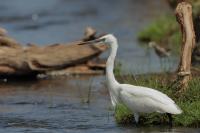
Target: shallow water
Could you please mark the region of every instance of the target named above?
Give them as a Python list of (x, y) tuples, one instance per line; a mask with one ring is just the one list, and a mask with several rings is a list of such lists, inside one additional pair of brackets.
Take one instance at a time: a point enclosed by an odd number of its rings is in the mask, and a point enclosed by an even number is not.
[(54, 79), (44, 79), (37, 81), (25, 82), (15, 82), (1, 83), (0, 88), (0, 132), (12, 133), (15, 132), (23, 132), (34, 133), (38, 132), (43, 133), (56, 132), (91, 133), (95, 132), (116, 133), (137, 133), (141, 132), (146, 133), (158, 133), (162, 132), (171, 133), (179, 133), (183, 132), (198, 133), (200, 130), (196, 129), (182, 128), (156, 127), (140, 127), (138, 128), (133, 125), (132, 126), (124, 127), (116, 124), (113, 115), (113, 111), (111, 108), (110, 101), (107, 90), (104, 84), (104, 76), (100, 76), (96, 77), (71, 77), (66, 78), (62, 77)]
[[(123, 71), (135, 73), (157, 72), (162, 71), (167, 68), (162, 68), (159, 62), (159, 58), (155, 55), (153, 50), (144, 50), (138, 43), (136, 38), (138, 31), (142, 29), (145, 25), (163, 13), (169, 12), (168, 6), (163, 6), (164, 1), (156, 0), (128, 0), (124, 1), (120, 0), (50, 0), (46, 1), (36, 0), (0, 0), (0, 25), (8, 30), (10, 35), (24, 44), (29, 43), (34, 43), (42, 45), (60, 42), (66, 42), (73, 41), (83, 36), (83, 31), (86, 26), (93, 26), (100, 32), (114, 33), (118, 37), (120, 45), (117, 59), (122, 63)], [(137, 128), (133, 125), (128, 127), (123, 127), (115, 123), (108, 93), (108, 91), (105, 86), (104, 76), (90, 77), (75, 77), (48, 79), (44, 79), (36, 81), (12, 82), (0, 82), (0, 132), (12, 133), (14, 132), (33, 133), (66, 132), (81, 133), (85, 132), (89, 133), (97, 132), (122, 133), (137, 133), (139, 132), (148, 133), (173, 132), (171, 133), (189, 132), (194, 133), (200, 132), (199, 129), (159, 127), (143, 127)], [(167, 69), (173, 70), (177, 64), (177, 57), (172, 57)], [(104, 59), (108, 53), (103, 55)]]

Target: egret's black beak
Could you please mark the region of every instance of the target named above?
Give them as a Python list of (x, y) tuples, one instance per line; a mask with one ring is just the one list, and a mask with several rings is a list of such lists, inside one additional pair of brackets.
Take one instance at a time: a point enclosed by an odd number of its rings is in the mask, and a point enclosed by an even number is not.
[(90, 41), (83, 42), (78, 44), (78, 45), (82, 45), (89, 44), (101, 43), (105, 41), (105, 38), (101, 38), (99, 39), (98, 39)]

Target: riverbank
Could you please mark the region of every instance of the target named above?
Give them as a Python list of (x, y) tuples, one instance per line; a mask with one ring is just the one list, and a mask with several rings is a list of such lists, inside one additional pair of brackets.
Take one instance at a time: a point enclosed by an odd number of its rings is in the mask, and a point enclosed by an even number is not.
[[(118, 76), (118, 79), (123, 83), (131, 84), (139, 86), (143, 86), (153, 88), (158, 90), (166, 94), (176, 102), (179, 107), (183, 110), (183, 113), (179, 115), (173, 115), (173, 125), (175, 126), (192, 127), (199, 127), (200, 123), (200, 93), (196, 93), (199, 91), (200, 86), (199, 81), (200, 83), (200, 78), (197, 76), (195, 77), (190, 81), (188, 89), (183, 93), (181, 95), (177, 95), (176, 84), (174, 84), (175, 74), (171, 74), (165, 73), (163, 74), (153, 74), (138, 76), (129, 75), (127, 76)], [(157, 113), (153, 113), (149, 114), (142, 114), (140, 120), (140, 124), (143, 125), (147, 126), (154, 125), (168, 125), (168, 119), (167, 115), (165, 115)], [(115, 113), (115, 117), (118, 124), (123, 124), (121, 125), (128, 124), (132, 124), (134, 121), (132, 112), (126, 107), (123, 105), (119, 105), (116, 110)]]

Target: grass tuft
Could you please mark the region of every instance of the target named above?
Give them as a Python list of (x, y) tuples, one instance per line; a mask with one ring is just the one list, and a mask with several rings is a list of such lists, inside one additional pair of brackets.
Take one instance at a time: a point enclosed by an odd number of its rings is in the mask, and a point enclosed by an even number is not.
[(129, 124), (134, 123), (134, 117), (132, 113), (126, 106), (122, 104), (118, 104), (116, 107), (115, 112), (115, 118), (117, 123), (120, 124), (125, 125)]

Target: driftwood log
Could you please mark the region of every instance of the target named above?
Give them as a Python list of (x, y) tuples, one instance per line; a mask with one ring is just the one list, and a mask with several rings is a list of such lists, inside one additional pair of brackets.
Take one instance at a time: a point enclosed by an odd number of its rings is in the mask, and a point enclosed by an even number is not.
[[(95, 39), (93, 34), (95, 34), (97, 33), (95, 32), (92, 34), (87, 34), (82, 40), (70, 43), (64, 44), (55, 44), (47, 46), (41, 47), (34, 44), (29, 44), (25, 47), (13, 39), (5, 35), (6, 36), (0, 34), (0, 76), (4, 78), (8, 76), (20, 76), (31, 75), (44, 74), (48, 73), (49, 74), (54, 73), (61, 74), (59, 73), (66, 74), (72, 74), (97, 73), (94, 69), (98, 69), (98, 68), (102, 69), (106, 68), (104, 64), (98, 64), (92, 61), (108, 48), (104, 45), (77, 45), (81, 42), (85, 40), (89, 40), (90, 38)], [(91, 28), (89, 32), (91, 33)], [(2, 34), (4, 31), (2, 29)]]
[(182, 33), (182, 44), (180, 61), (178, 69), (178, 76), (177, 80), (178, 82), (178, 86), (179, 92), (185, 91), (184, 90), (187, 88), (188, 84), (189, 79), (190, 81), (191, 75), (191, 58), (193, 49), (195, 45), (195, 34), (193, 26), (192, 11), (192, 5), (186, 2), (182, 2), (180, 3), (179, 3), (176, 9), (176, 14), (177, 20), (180, 25)]

